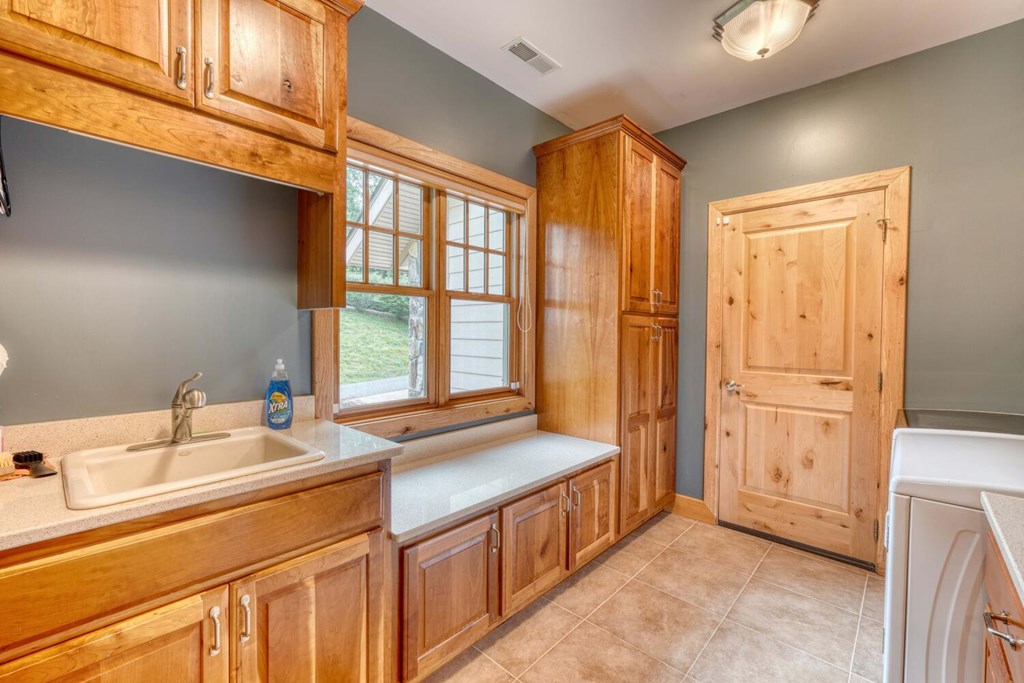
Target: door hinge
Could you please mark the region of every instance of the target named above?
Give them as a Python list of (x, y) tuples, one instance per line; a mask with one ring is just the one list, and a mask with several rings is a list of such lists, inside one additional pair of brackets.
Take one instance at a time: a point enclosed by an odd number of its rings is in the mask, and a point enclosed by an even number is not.
[(890, 218), (883, 218), (876, 221), (877, 225), (882, 228), (883, 242), (884, 244), (887, 240), (887, 235), (889, 228)]
[(877, 519), (873, 522), (873, 539), (876, 543), (879, 538), (879, 523)]
[(879, 393), (882, 391), (883, 385), (883, 373), (879, 371), (877, 378), (877, 389)]

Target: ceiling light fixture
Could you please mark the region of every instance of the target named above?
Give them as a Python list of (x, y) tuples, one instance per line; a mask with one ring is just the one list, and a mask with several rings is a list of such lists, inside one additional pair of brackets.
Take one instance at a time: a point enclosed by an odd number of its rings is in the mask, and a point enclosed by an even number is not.
[(806, 21), (812, 16), (818, 4), (818, 0), (740, 0), (715, 19), (714, 36), (728, 53), (746, 61), (756, 61), (774, 55), (792, 44), (800, 34)]

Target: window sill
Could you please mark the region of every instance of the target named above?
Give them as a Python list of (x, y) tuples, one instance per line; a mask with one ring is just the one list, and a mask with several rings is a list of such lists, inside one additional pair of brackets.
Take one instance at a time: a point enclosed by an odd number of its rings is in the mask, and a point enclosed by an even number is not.
[(400, 413), (368, 419), (366, 415), (341, 416), (335, 418), (335, 422), (383, 438), (405, 436), (418, 433), (491, 418), (505, 416), (534, 409), (534, 402), (525, 396), (514, 395), (495, 399), (472, 402), (465, 402), (444, 407), (426, 409), (420, 408)]

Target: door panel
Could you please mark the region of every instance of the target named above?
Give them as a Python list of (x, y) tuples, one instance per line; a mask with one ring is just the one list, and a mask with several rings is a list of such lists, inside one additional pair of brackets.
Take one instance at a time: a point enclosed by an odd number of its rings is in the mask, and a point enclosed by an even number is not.
[(673, 502), (675, 493), (678, 369), (678, 321), (672, 318), (658, 318), (655, 333), (657, 338), (654, 351), (655, 375), (657, 387), (654, 410), (655, 416), (650, 484), (652, 488), (651, 499), (654, 507), (662, 508)]
[(361, 682), (369, 680), (368, 669), (369, 643), (368, 629), (369, 605), (368, 600), (370, 537), (364, 534), (255, 574), (231, 585), (232, 603), (235, 611), (233, 647), (241, 681), (279, 682), (323, 680)]
[(645, 521), (652, 508), (650, 477), (651, 467), (653, 409), (652, 393), (657, 383), (654, 370), (654, 358), (653, 319), (641, 316), (623, 316), (621, 361), (622, 403), (620, 507), (619, 535), (625, 535)]
[[(0, 681), (11, 683), (18, 681), (46, 681), (124, 683), (143, 681), (158, 683), (227, 683), (229, 677), (228, 632), (228, 587), (221, 587), (171, 604), (5, 664), (0, 666)], [(221, 648), (216, 650), (215, 623), (211, 615), (215, 615), (220, 622)]]
[(407, 680), (426, 675), (444, 663), (450, 655), (460, 651), (480, 638), (499, 617), (499, 557), (497, 541), (498, 514), (494, 513), (473, 520), (432, 538), (413, 545), (403, 551), (403, 593), (402, 620), (404, 673)]
[(573, 504), (569, 534), (569, 568), (573, 569), (591, 560), (612, 545), (615, 537), (617, 492), (616, 488), (615, 463), (609, 462), (588, 470), (570, 479), (570, 494)]
[(191, 2), (187, 0), (167, 0), (160, 2), (141, 2), (126, 0), (0, 0), (0, 44), (78, 73), (166, 99), (191, 104), (193, 100)]
[(559, 582), (566, 572), (567, 562), (566, 532), (567, 528), (568, 490), (566, 482), (562, 481), (501, 509), (501, 530), (504, 537), (503, 562), (503, 608), (505, 614), (510, 614)]
[(653, 280), (653, 288), (655, 292), (655, 303), (654, 310), (663, 315), (678, 315), (681, 200), (681, 176), (680, 171), (658, 157), (656, 165), (654, 239)]
[(652, 262), (654, 246), (653, 242), (654, 236), (653, 222), (655, 157), (651, 151), (628, 136), (624, 136), (625, 164), (623, 201), (624, 279), (625, 309), (634, 312), (649, 312), (653, 310)]
[(313, 0), (201, 0), (202, 52), (196, 67), (203, 77), (199, 79), (197, 99), (200, 107), (313, 146), (337, 149), (336, 120), (340, 36), (346, 31), (345, 22), (336, 12)]
[(723, 520), (862, 560), (873, 561), (877, 478), (883, 234), (876, 222), (884, 216), (884, 191), (873, 191), (733, 215), (723, 234), (723, 382), (736, 382), (737, 390), (722, 392), (720, 514)]

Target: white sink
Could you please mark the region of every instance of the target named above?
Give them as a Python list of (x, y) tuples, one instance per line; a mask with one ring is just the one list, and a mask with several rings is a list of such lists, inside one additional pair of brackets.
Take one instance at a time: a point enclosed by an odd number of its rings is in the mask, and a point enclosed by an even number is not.
[(64, 456), (61, 465), (67, 506), (71, 509), (90, 509), (290, 466), (317, 461), (324, 457), (324, 452), (288, 436), (261, 426), (228, 431), (227, 439), (188, 443), (141, 451), (128, 452), (127, 445), (79, 451)]

